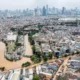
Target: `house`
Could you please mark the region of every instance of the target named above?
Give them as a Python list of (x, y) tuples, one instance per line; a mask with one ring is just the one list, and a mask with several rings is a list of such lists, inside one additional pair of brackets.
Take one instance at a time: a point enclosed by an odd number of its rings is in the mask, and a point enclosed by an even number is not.
[(59, 67), (57, 63), (55, 62), (51, 62), (53, 63), (45, 63), (40, 65), (36, 67), (36, 70), (37, 74), (41, 75), (41, 79), (43, 77), (47, 78), (45, 77), (49, 78), (47, 80), (52, 78), (57, 70), (58, 70), (58, 66)]
[(45, 55), (49, 55), (47, 54), (52, 52), (51, 48), (50, 50), (50, 45), (47, 43), (42, 43), (41, 45), (42, 51)]
[(17, 37), (17, 34), (12, 33), (14, 32), (9, 32), (7, 36), (7, 41), (16, 41)]
[(33, 76), (33, 68), (28, 69), (24, 68), (21, 70), (23, 70), (21, 76), (22, 74), (22, 79), (25, 80), (32, 80)]

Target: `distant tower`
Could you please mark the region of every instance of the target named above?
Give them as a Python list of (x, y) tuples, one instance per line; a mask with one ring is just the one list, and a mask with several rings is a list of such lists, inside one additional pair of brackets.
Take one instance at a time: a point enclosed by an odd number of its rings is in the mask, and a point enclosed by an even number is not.
[(37, 8), (34, 10), (35, 16), (40, 16), (41, 15), (41, 11), (40, 8)]
[(42, 15), (45, 16), (46, 16), (46, 10), (45, 5), (42, 10)]
[(48, 14), (49, 8), (47, 4), (46, 7), (46, 14)]
[(66, 8), (64, 6), (62, 9), (62, 14), (65, 14)]
[(37, 9), (34, 9), (35, 16), (37, 16)]

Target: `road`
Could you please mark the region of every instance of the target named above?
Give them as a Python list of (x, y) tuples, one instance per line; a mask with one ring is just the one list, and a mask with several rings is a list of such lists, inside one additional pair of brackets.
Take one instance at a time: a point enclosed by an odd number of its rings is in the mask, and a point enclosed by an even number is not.
[(60, 72), (62, 71), (62, 68), (64, 65), (63, 72), (66, 72), (67, 66), (66, 65), (68, 60), (70, 56), (66, 58), (63, 58), (64, 61), (59, 68), (54, 77), (53, 80), (56, 80), (56, 77), (59, 73)]
[(25, 35), (24, 37), (24, 41), (25, 53), (24, 55), (26, 56), (30, 56), (33, 55), (30, 43), (28, 40), (28, 35)]

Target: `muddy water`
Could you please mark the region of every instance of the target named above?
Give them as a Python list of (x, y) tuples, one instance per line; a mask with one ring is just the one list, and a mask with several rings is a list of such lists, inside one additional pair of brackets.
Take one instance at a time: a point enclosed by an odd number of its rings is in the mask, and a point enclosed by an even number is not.
[(4, 57), (5, 45), (4, 43), (0, 42), (0, 67), (5, 67), (7, 70), (16, 68), (20, 68), (22, 64), (23, 63), (28, 61), (31, 62), (30, 58), (23, 58), (20, 60), (15, 62), (11, 62), (5, 59)]

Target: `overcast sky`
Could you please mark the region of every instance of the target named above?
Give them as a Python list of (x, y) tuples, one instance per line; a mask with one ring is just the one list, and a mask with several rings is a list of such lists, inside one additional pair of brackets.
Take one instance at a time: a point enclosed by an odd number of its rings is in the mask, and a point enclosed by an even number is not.
[(67, 8), (73, 8), (77, 7), (80, 8), (80, 0), (0, 0), (0, 9), (23, 9), (30, 8), (34, 8), (38, 6), (42, 7), (42, 6), (47, 4), (51, 7), (53, 7), (62, 8), (63, 6)]

